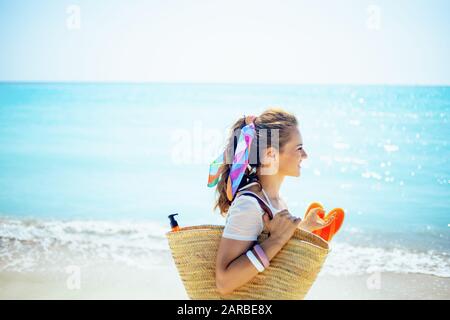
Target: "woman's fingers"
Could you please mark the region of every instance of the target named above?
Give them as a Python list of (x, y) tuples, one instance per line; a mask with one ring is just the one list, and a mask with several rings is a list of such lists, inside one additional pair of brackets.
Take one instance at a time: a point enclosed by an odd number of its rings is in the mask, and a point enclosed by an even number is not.
[(297, 217), (290, 214), (288, 210), (285, 209), (277, 213), (275, 217), (277, 217), (280, 219), (289, 219), (293, 224), (297, 225), (303, 220), (299, 217)]
[(297, 217), (293, 215), (292, 215), (287, 211), (286, 210), (287, 214), (283, 214), (282, 217), (284, 217), (288, 219), (293, 223), (296, 224), (303, 219), (299, 218), (301, 217)]
[(277, 213), (277, 216), (281, 216), (290, 215), (289, 211), (285, 209)]
[(323, 228), (324, 228), (332, 224), (334, 220), (335, 216), (333, 216), (326, 220), (322, 219), (319, 217), (318, 216), (316, 220), (315, 219), (315, 223), (318, 227)]
[(310, 210), (308, 214), (319, 214), (317, 213), (323, 211), (323, 209), (318, 207), (316, 208), (314, 208)]
[(284, 210), (276, 214), (274, 218), (280, 219), (289, 218), (291, 216), (289, 212), (286, 210)]

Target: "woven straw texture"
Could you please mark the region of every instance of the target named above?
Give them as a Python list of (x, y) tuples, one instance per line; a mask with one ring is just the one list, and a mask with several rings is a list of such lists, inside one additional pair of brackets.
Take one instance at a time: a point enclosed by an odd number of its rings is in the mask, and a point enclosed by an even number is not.
[[(215, 279), (216, 256), (224, 226), (214, 225), (198, 225), (200, 226), (185, 227), (176, 232), (170, 232), (166, 233), (173, 258), (184, 286), (188, 295), (191, 299), (242, 300), (248, 299), (257, 300), (286, 300), (303, 299), (315, 280), (329, 252), (328, 242), (313, 234), (297, 229), (291, 239), (270, 262), (270, 266), (264, 271), (260, 273), (249, 282), (228, 295), (222, 295), (217, 291)], [(258, 238), (259, 244), (269, 236), (264, 231)]]

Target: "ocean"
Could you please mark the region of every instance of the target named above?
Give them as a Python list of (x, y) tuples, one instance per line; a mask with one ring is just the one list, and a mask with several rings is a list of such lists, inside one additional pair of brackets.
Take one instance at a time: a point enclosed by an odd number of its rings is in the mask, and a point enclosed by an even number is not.
[(240, 116), (260, 113), (269, 107), (281, 107), (297, 115), (308, 159), (302, 163), (301, 178), (286, 177), (281, 193), (293, 215), (302, 216), (309, 203), (320, 200), (327, 210), (340, 206), (347, 212), (344, 226), (332, 242), (332, 251), (322, 272), (336, 275), (363, 274), (374, 272), (418, 273), (450, 278), (450, 87), (209, 84), (105, 83), (0, 83), (0, 271), (24, 271), (48, 270), (72, 263), (72, 258), (87, 264), (93, 256), (140, 268), (147, 268), (170, 261), (170, 254), (164, 233), (169, 231), (168, 214), (177, 213), (180, 226), (199, 224), (224, 224), (225, 220), (217, 211), (213, 213), (214, 190), (206, 186), (209, 164), (222, 150), (228, 127)]

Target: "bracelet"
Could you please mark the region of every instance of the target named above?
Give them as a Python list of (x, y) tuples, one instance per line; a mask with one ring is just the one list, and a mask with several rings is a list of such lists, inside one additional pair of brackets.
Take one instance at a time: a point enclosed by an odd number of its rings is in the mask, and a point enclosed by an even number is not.
[(265, 271), (264, 270), (264, 266), (260, 263), (251, 250), (248, 250), (246, 253), (246, 254), (249, 259), (259, 272)]
[(265, 268), (267, 268), (270, 264), (269, 260), (267, 256), (264, 251), (259, 244), (256, 244), (254, 247), (256, 253), (259, 258), (262, 262)]

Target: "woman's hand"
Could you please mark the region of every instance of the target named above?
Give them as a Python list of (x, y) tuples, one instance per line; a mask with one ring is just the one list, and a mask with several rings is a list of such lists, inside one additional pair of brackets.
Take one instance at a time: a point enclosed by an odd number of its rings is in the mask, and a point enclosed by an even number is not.
[(288, 210), (283, 210), (276, 214), (271, 221), (267, 213), (263, 215), (263, 220), (265, 225), (267, 229), (270, 234), (270, 237), (278, 240), (283, 243), (285, 243), (290, 240), (295, 231), (302, 220), (301, 219), (291, 215)]
[(319, 217), (318, 213), (323, 212), (323, 208), (313, 208), (307, 213), (306, 217), (299, 225), (300, 228), (310, 232), (323, 228), (329, 225), (333, 222), (334, 218), (334, 217), (326, 221)]

